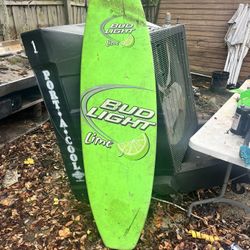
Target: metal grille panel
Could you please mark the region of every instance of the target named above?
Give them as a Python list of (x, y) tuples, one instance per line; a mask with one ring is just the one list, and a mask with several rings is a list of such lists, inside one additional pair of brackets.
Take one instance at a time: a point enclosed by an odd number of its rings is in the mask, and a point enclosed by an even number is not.
[[(157, 157), (156, 174), (170, 174), (179, 171), (186, 151), (188, 146), (189, 139), (194, 132), (197, 126), (197, 122), (191, 79), (189, 69), (185, 36), (185, 30), (183, 25), (177, 25), (166, 28), (157, 30), (151, 32), (151, 38), (154, 60), (157, 84), (158, 92), (158, 142)], [(163, 143), (164, 139), (167, 143)]]

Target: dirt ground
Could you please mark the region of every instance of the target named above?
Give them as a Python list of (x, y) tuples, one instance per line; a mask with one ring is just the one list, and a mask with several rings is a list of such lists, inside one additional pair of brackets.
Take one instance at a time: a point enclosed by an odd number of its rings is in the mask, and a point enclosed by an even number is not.
[(28, 60), (22, 52), (9, 56), (4, 57), (0, 57), (0, 84), (6, 83), (23, 78), (29, 76), (33, 74), (30, 66)]
[[(38, 129), (12, 143), (7, 144), (0, 152), (0, 249), (23, 250), (37, 249), (41, 250), (78, 249), (94, 250), (99, 249), (106, 249), (99, 235), (88, 204), (77, 201), (71, 192), (53, 130), (49, 122)], [(174, 204), (186, 209), (192, 201), (214, 196), (218, 189), (200, 190), (191, 194), (180, 195), (172, 199), (173, 204), (166, 204), (158, 201), (152, 200), (147, 221), (136, 249), (144, 249), (203, 250), (229, 249), (229, 243), (236, 242), (245, 250), (250, 248), (250, 216), (237, 208), (224, 205), (206, 205), (202, 207), (198, 207), (193, 211), (199, 218), (188, 218), (184, 212)], [(209, 235), (221, 237), (221, 241), (210, 242), (202, 239), (195, 239), (188, 231), (193, 230)], [(246, 186), (246, 194), (236, 196), (245, 201), (250, 202), (250, 186)], [(229, 186), (228, 195), (235, 197)]]
[(195, 76), (193, 74), (192, 79), (193, 85), (195, 89), (194, 88), (195, 97), (196, 109), (199, 120), (204, 121), (204, 122), (208, 120), (229, 98), (233, 94), (226, 90), (221, 92), (217, 92), (211, 91), (210, 87), (211, 83), (211, 79), (210, 78)]

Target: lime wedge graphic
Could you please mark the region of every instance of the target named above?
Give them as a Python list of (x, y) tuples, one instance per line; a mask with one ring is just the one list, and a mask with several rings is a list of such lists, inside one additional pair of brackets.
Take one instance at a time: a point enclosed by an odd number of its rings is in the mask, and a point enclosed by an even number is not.
[(121, 156), (123, 156), (131, 160), (138, 160), (144, 157), (148, 152), (150, 145), (149, 139), (148, 138), (146, 134), (142, 134), (141, 136), (135, 139), (125, 142), (117, 144), (117, 146), (120, 152), (121, 152)]
[(129, 47), (134, 45), (135, 40), (133, 35), (130, 34), (126, 39), (120, 42), (120, 45), (125, 47)]

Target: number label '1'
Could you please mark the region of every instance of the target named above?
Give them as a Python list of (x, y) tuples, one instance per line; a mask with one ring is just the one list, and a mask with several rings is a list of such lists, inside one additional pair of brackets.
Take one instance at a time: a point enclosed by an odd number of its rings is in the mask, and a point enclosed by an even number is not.
[(32, 39), (31, 43), (33, 47), (35, 55), (36, 54), (38, 54), (38, 52), (34, 41)]

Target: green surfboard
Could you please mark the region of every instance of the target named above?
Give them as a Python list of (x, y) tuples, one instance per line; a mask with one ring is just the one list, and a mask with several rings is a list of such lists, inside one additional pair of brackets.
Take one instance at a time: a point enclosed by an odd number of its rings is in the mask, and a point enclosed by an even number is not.
[(81, 73), (81, 122), (83, 155), (88, 193), (91, 207), (99, 232), (106, 246), (115, 249), (130, 249), (134, 248), (139, 238), (147, 216), (152, 190), (155, 163), (157, 123), (155, 78), (154, 74), (153, 59), (149, 34), (140, 0), (90, 0), (83, 43)]

